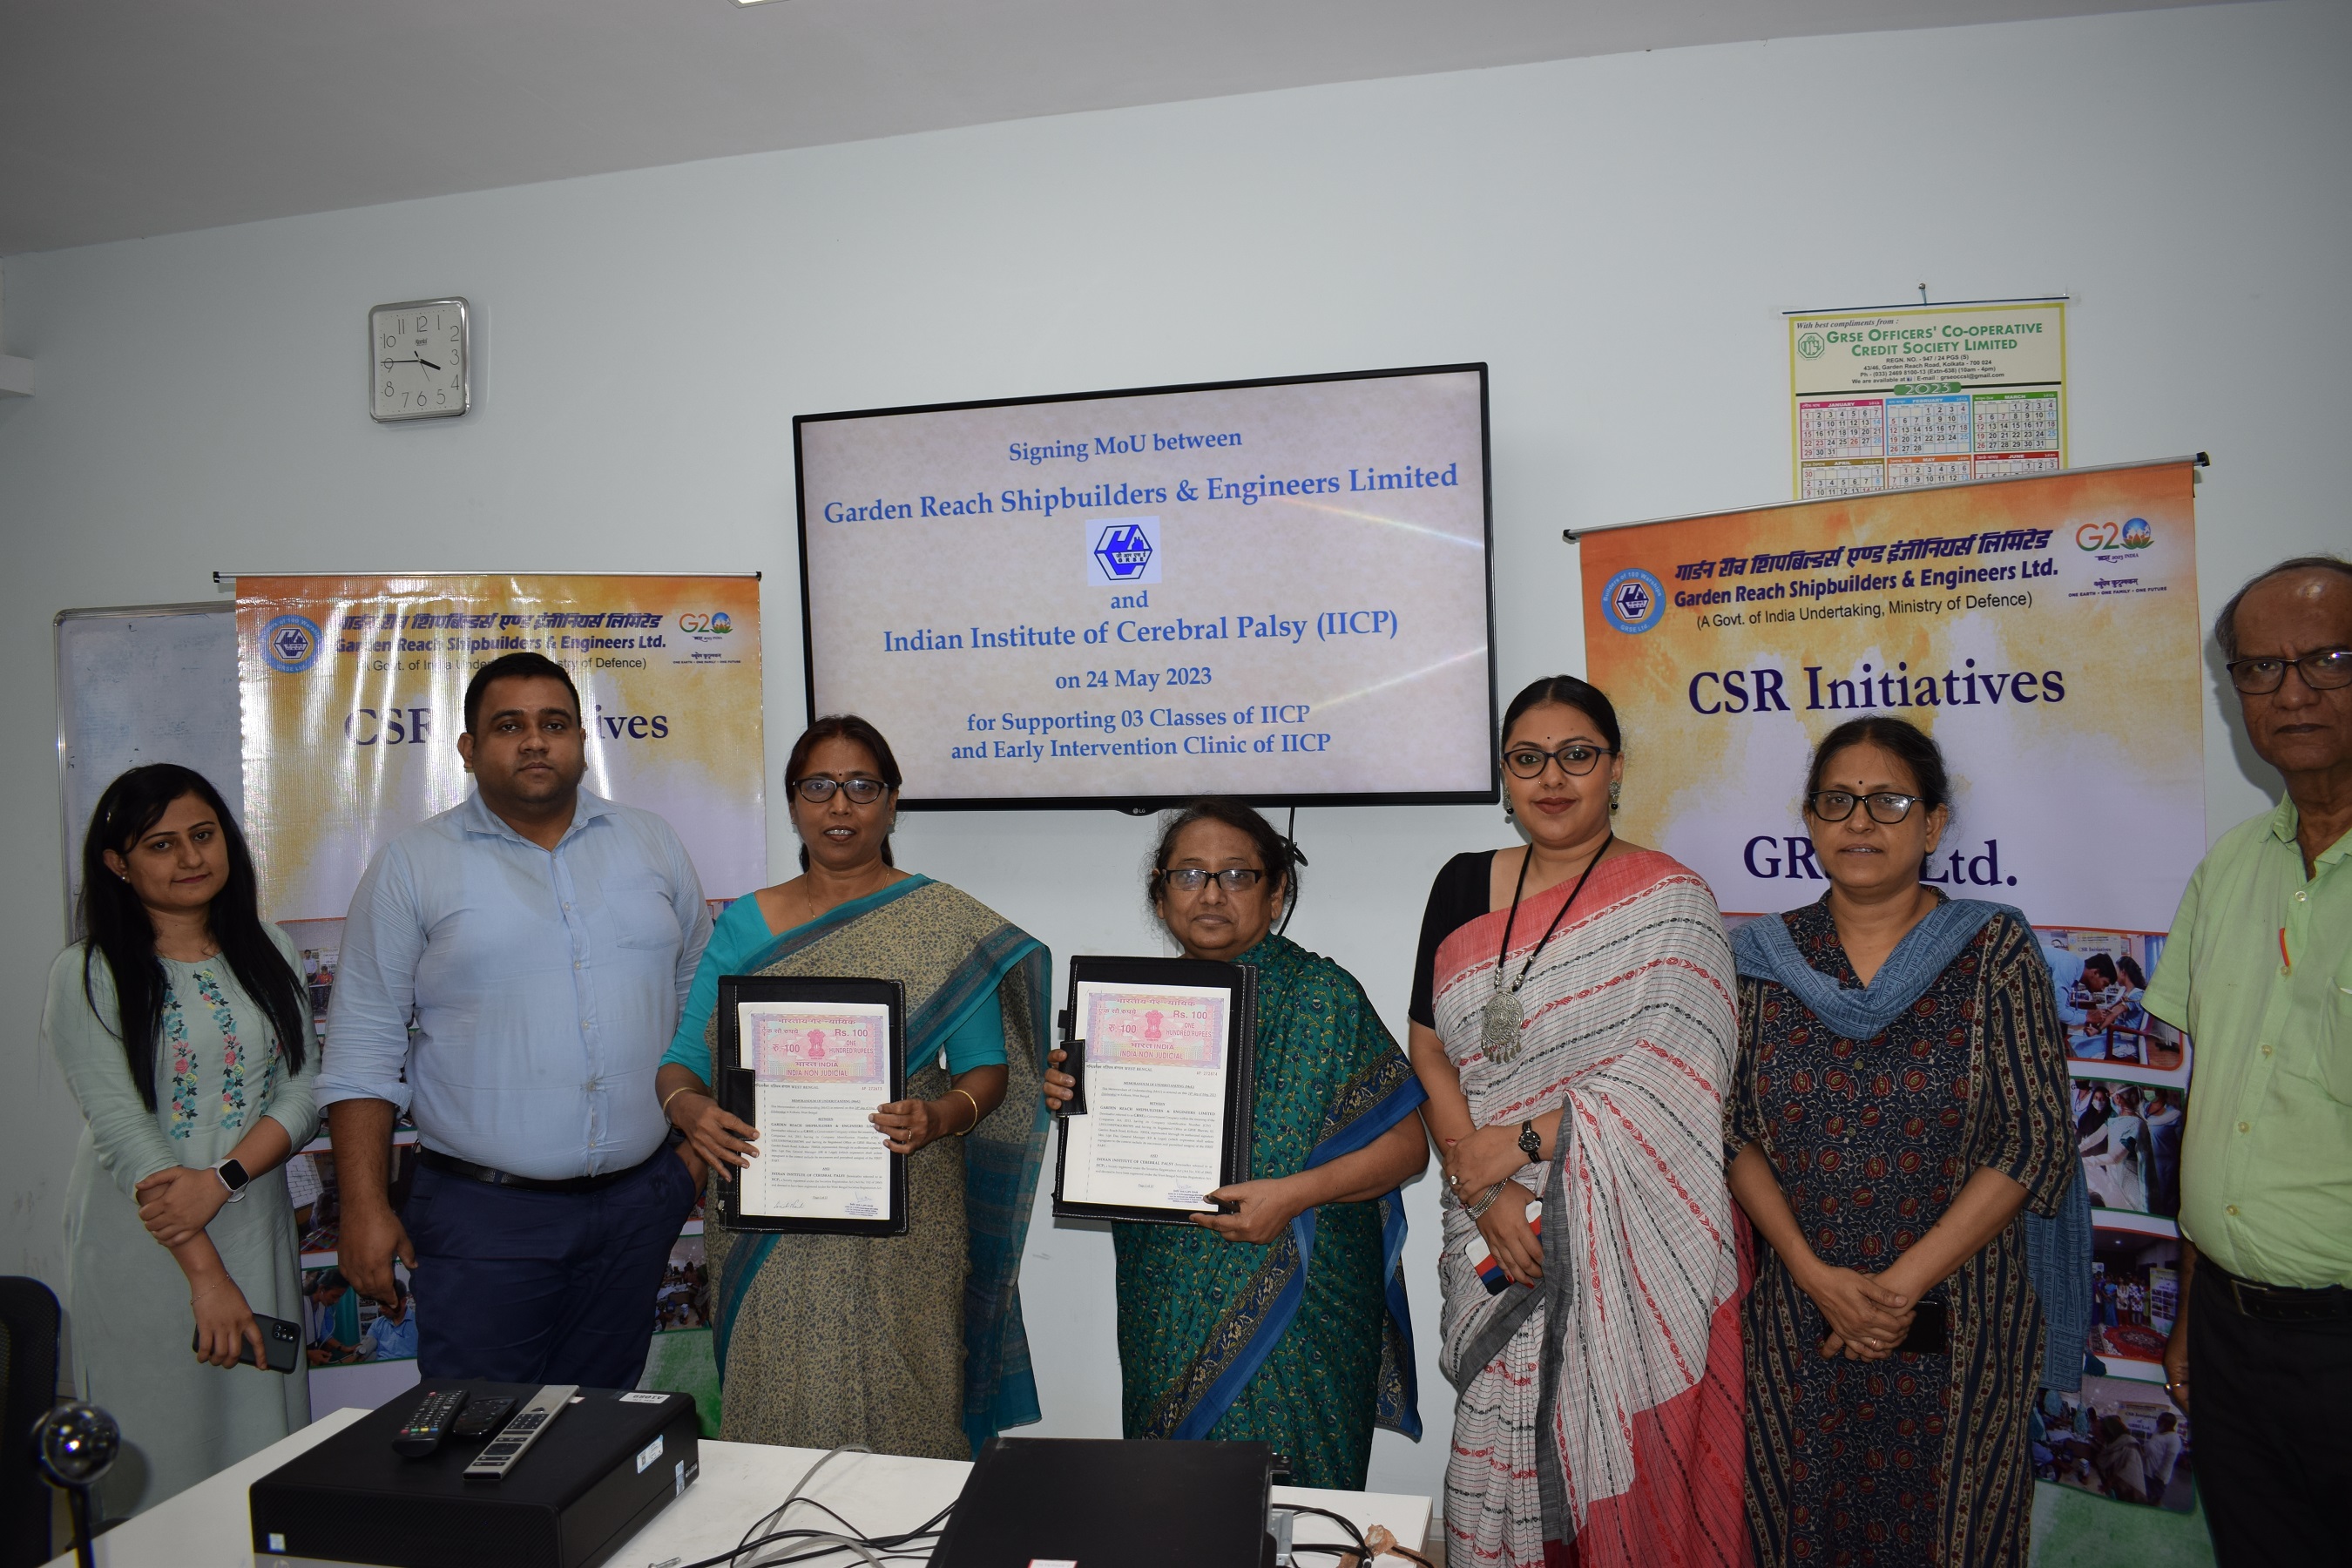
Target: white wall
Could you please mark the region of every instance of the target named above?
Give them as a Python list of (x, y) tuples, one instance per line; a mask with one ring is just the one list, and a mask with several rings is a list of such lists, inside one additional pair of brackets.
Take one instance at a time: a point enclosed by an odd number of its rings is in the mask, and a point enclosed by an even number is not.
[[(2263, 562), (2348, 542), (2339, 485), (2352, 153), (2352, 13), (2336, 5), (2269, 4), (1625, 56), (1052, 119), (417, 202), (8, 260), (6, 351), (37, 362), (39, 395), (0, 404), (0, 659), (10, 669), (0, 781), (16, 896), (0, 908), (0, 1014), (14, 1025), (15, 1088), (0, 1100), (0, 1268), (61, 1278), (60, 1196), (79, 1117), (36, 1038), (43, 974), (60, 941), (49, 616), (61, 606), (205, 598), (212, 569), (764, 570), (772, 775), (802, 716), (788, 420), (800, 411), (1472, 359), (1492, 362), (1501, 684), (1581, 664), (1575, 554), (1559, 531), (1786, 498), (1784, 308), (1990, 297), (2073, 291), (2074, 459), (2083, 465), (2210, 450), (2201, 512), (2208, 608)], [(1137, 878), (1147, 827), (1112, 814), (909, 816), (900, 860), (971, 889), (1064, 954), (1146, 944)], [(1313, 864), (1293, 934), (1349, 965), (1401, 1033), (1412, 945), (1428, 879), (1448, 854), (1504, 840), (1493, 810), (1312, 810), (1298, 824)], [(1024, 1277), (1049, 1433), (1114, 1435), (1118, 1407), (1108, 1238), (1040, 1223)], [(377, 427), (362, 408), (362, 310), (373, 301), (464, 292), (481, 312), (478, 410), (454, 425)], [(1435, 1492), (1452, 1400), (1434, 1365), (1433, 1191), (1411, 1196), (1427, 1441), (1379, 1440), (1374, 1487)], [(2242, 766), (2217, 706), (2206, 739), (2213, 827), (2261, 807), (2269, 775)], [(606, 330), (643, 302), (663, 307), (657, 337)]]

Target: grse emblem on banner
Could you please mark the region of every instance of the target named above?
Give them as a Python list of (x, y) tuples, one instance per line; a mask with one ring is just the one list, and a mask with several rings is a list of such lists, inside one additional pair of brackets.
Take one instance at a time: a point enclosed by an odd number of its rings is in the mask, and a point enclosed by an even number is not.
[(1629, 635), (1645, 632), (1658, 622), (1665, 599), (1661, 582), (1649, 572), (1637, 568), (1628, 568), (1609, 578), (1601, 595), (1603, 614), (1613, 629)]
[(258, 641), (265, 659), (272, 668), (281, 673), (299, 674), (308, 670), (318, 654), (320, 642), (320, 628), (311, 619), (297, 615), (286, 615), (270, 620), (262, 629)]
[(1089, 547), (1088, 572), (1089, 584), (1097, 586), (1155, 584), (1160, 582), (1160, 521), (1156, 516), (1100, 520), (1090, 527), (1094, 533)]

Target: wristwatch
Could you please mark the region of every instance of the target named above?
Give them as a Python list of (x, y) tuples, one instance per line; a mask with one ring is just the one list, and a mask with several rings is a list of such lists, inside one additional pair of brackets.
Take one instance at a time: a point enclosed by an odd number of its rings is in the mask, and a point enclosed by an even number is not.
[(1522, 1123), (1517, 1145), (1531, 1163), (1541, 1161), (1540, 1139), (1530, 1120)]
[(213, 1168), (228, 1193), (227, 1202), (239, 1202), (246, 1194), (250, 1180), (248, 1173), (238, 1161), (232, 1157), (218, 1162)]

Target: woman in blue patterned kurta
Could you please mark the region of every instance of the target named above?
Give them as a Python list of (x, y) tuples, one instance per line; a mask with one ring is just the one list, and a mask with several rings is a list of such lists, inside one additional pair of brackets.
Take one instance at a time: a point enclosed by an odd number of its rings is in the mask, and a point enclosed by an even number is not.
[[(1763, 1563), (2022, 1565), (2029, 1539), (2032, 1475), (2025, 1432), (2042, 1354), (2043, 1314), (2027, 1273), (2023, 1213), (2055, 1214), (2074, 1174), (2063, 1043), (2050, 975), (2024, 917), (2005, 906), (1948, 899), (1916, 878), (1948, 818), (1941, 759), (1927, 738), (1899, 721), (1873, 718), (1840, 728), (1822, 744), (1805, 807), (1832, 889), (1819, 903), (1743, 925), (1733, 940), (1740, 974), (1740, 1065), (1728, 1120), (1733, 1190), (1766, 1241), (1748, 1309), (1749, 1517)], [(1941, 1348), (1900, 1350), (1922, 1301), (1945, 1305), (1948, 1336)]]

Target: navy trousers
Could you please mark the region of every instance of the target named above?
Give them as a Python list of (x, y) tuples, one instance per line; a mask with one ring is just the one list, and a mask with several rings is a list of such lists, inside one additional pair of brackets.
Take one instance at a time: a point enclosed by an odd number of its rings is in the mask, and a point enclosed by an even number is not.
[(642, 1373), (655, 1325), (656, 1299), (669, 1254), (696, 1197), (695, 1185), (676, 1152), (667, 1149), (610, 1185), (586, 1194), (553, 1194), (495, 1185), (420, 1166), (402, 1216), (418, 1258), (414, 1281), (421, 1376), (632, 1389)]

